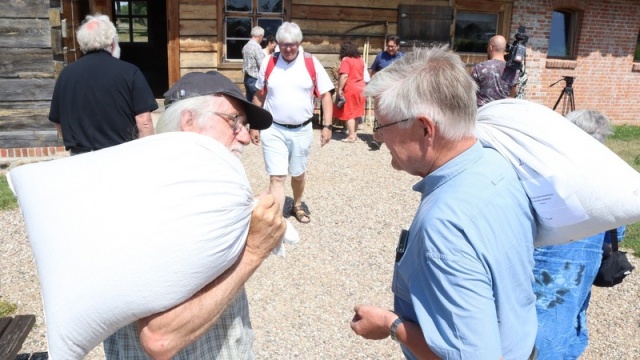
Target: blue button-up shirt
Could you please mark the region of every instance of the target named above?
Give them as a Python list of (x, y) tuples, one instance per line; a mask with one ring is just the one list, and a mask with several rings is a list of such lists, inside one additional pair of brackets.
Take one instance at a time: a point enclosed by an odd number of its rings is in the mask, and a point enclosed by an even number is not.
[[(395, 311), (419, 324), (429, 347), (441, 358), (452, 359), (527, 359), (533, 349), (537, 328), (534, 294), (532, 290), (533, 244), (536, 229), (532, 209), (525, 193), (511, 165), (495, 151), (476, 144), (414, 185), (414, 189), (422, 194), (421, 203), (409, 231), (407, 248), (402, 258), (396, 264), (394, 277)], [(408, 359), (416, 358), (407, 348), (402, 348)]]

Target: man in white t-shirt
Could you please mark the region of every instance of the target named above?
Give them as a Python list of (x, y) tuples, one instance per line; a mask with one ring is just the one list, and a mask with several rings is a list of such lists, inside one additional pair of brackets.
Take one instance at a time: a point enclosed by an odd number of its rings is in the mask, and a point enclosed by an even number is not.
[[(281, 209), (284, 209), (285, 196), (284, 185), (287, 175), (291, 175), (291, 183), (293, 195), (293, 205), (291, 213), (300, 223), (310, 223), (310, 216), (302, 206), (302, 200), (305, 184), (305, 171), (313, 137), (312, 120), (314, 108), (314, 84), (305, 63), (305, 55), (300, 46), (302, 32), (296, 23), (284, 22), (279, 28), (276, 34), (280, 55), (266, 82), (265, 73), (271, 57), (266, 57), (262, 63), (256, 84), (257, 91), (252, 102), (264, 108), (272, 114), (274, 120), (271, 127), (261, 131), (251, 129), (251, 141), (256, 145), (262, 142), (266, 171), (270, 178), (269, 192), (280, 202)], [(322, 122), (321, 147), (330, 141), (332, 134), (332, 115), (333, 105), (330, 91), (335, 87), (321, 63), (313, 56), (317, 89), (320, 95), (323, 117)]]

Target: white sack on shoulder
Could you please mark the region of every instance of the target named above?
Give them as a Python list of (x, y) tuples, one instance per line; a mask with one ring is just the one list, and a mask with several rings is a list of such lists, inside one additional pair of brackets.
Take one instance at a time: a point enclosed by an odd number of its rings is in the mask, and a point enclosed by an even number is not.
[(253, 195), (241, 162), (222, 145), (208, 137), (192, 133), (177, 132), (151, 136), (99, 151), (53, 161), (21, 166), (8, 173), (22, 210), (41, 283), (50, 356), (52, 360), (80, 359), (116, 330), (143, 317), (166, 310), (184, 301), (218, 276), (236, 261), (245, 244), (253, 203)]
[(506, 99), (489, 103), (478, 110), (476, 135), (484, 145), (494, 148), (512, 163), (535, 209), (538, 228), (535, 246), (540, 246), (566, 243), (624, 225), (640, 221), (640, 174), (609, 149), (559, 114), (544, 106), (527, 101), (514, 99)]

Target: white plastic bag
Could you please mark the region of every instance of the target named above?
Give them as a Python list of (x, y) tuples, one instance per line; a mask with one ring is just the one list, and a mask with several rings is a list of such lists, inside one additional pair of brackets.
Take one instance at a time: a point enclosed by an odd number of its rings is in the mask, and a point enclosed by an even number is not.
[(22, 211), (41, 283), (50, 356), (52, 360), (82, 359), (86, 354), (116, 330), (136, 320), (168, 309), (184, 301), (214, 279), (235, 262), (245, 244), (254, 198), (242, 165), (224, 146), (208, 137), (192, 133), (178, 132), (156, 135), (98, 151), (53, 161), (20, 166), (7, 175), (16, 194)]
[(528, 101), (513, 99), (507, 99), (489, 103), (478, 110), (476, 135), (484, 145), (494, 148), (512, 163), (535, 209), (538, 228), (535, 246), (540, 246), (566, 243), (624, 225), (640, 221), (640, 174), (605, 146), (551, 109)]

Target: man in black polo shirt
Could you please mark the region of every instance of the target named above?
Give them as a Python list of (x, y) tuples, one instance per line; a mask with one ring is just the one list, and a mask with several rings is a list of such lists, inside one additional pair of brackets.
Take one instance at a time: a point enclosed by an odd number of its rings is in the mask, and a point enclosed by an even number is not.
[(118, 45), (116, 28), (106, 15), (97, 14), (93, 16), (87, 16), (84, 22), (77, 32), (77, 39), (81, 49), (85, 55), (80, 59), (64, 68), (57, 81), (54, 89), (49, 117), (63, 137), (65, 148), (74, 155), (116, 145), (154, 133), (151, 111), (157, 109), (158, 105), (148, 84), (142, 73), (135, 65), (119, 60), (120, 49)]

